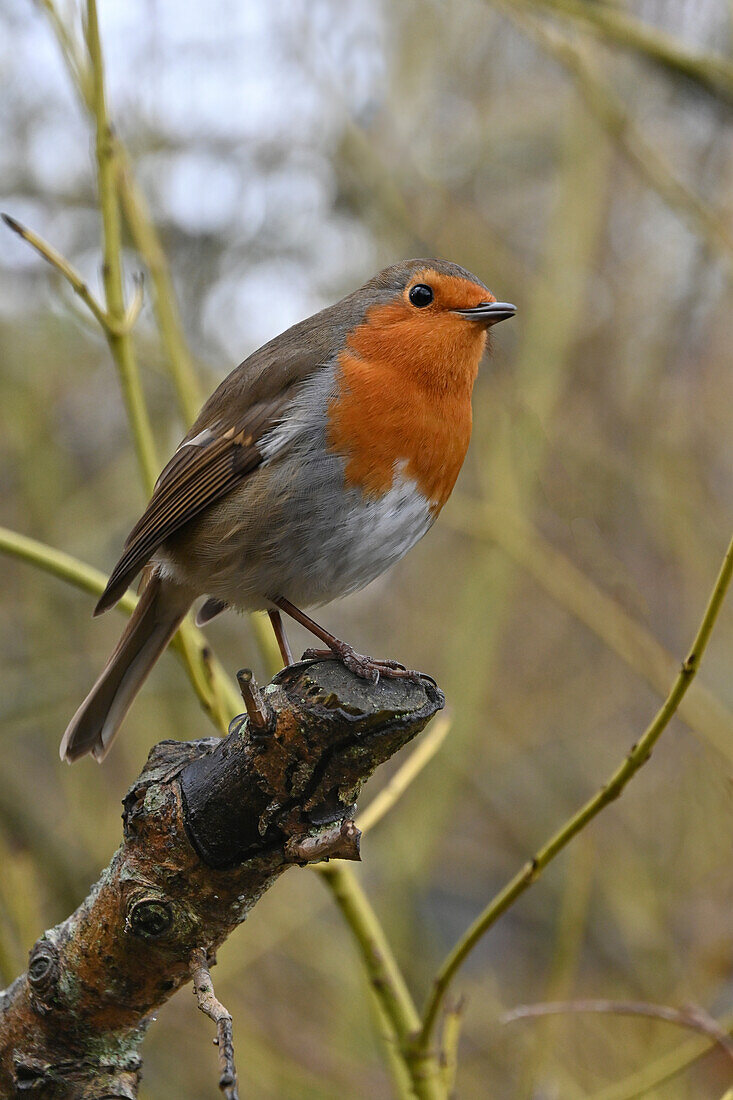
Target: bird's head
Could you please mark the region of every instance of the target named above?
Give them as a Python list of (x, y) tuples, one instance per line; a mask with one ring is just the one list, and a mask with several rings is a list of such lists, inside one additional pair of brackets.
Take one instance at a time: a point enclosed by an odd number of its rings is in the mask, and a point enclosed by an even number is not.
[(488, 328), (515, 315), (515, 305), (498, 301), (483, 282), (460, 266), (440, 260), (419, 259), (400, 262), (383, 270), (357, 292), (369, 304), (363, 323), (352, 330), (347, 341), (348, 351), (369, 362), (387, 364), (399, 371), (405, 371), (438, 385), (467, 381), (472, 385), (486, 344)]

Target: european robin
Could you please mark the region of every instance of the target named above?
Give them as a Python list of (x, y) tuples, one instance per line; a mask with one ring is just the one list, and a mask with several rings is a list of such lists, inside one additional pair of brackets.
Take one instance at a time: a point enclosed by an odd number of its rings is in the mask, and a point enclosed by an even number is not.
[(71, 762), (89, 751), (101, 761), (143, 681), (196, 598), (206, 595), (196, 620), (201, 625), (228, 607), (269, 612), (285, 665), (292, 662), (280, 612), (297, 620), (324, 643), (327, 651), (307, 651), (337, 658), (358, 675), (371, 679), (414, 675), (395, 662), (365, 658), (300, 611), (362, 588), (401, 558), (429, 530), (452, 490), (470, 442), (472, 391), (490, 326), (515, 314), (515, 306), (497, 301), (480, 280), (454, 263), (418, 258), (389, 266), (355, 292), (276, 337), (245, 360), (218, 386), (158, 479), (150, 503), (133, 529), (94, 613), (99, 614), (116, 603), (140, 569), (145, 569), (140, 600), (104, 670), (69, 724), (61, 743), (60, 756)]

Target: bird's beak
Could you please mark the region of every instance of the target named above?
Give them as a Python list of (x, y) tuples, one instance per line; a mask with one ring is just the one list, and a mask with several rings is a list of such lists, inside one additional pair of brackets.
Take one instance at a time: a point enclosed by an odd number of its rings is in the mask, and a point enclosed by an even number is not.
[(455, 310), (456, 313), (471, 320), (479, 322), (489, 326), (514, 316), (517, 308), (512, 304), (504, 302), (483, 302), (472, 308)]

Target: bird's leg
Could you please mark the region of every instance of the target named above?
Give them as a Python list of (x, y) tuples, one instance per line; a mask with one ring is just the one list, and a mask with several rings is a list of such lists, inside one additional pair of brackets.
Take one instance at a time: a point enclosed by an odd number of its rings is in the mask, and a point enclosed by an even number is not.
[(408, 679), (419, 683), (424, 678), (422, 674), (414, 670), (409, 670), (394, 660), (379, 660), (358, 653), (349, 645), (336, 637), (285, 598), (277, 597), (272, 600), (278, 607), (323, 642), (328, 648), (324, 650), (309, 649), (303, 654), (303, 658), (327, 658), (339, 660), (345, 667), (358, 676), (374, 683), (378, 682), (380, 677)]
[(281, 615), (278, 610), (270, 609), (268, 613), (282, 659), (284, 663), (284, 667), (288, 667), (294, 663), (293, 656), (285, 630)]

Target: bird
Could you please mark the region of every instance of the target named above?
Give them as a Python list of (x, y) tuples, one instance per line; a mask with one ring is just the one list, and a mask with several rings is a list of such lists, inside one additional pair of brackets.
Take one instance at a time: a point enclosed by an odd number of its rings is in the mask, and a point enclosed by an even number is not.
[(118, 644), (64, 733), (59, 755), (69, 763), (88, 753), (101, 762), (144, 680), (197, 598), (206, 597), (195, 619), (202, 626), (227, 608), (268, 611), (285, 667), (294, 663), (282, 620), (282, 612), (305, 627), (327, 647), (305, 655), (337, 658), (356, 675), (375, 682), (380, 677), (418, 676), (395, 661), (368, 658), (318, 624), (304, 611), (359, 590), (399, 560), (431, 527), (454, 487), (470, 442), (472, 392), (491, 326), (516, 314), (515, 305), (497, 300), (482, 281), (457, 264), (437, 259), (411, 259), (386, 267), (350, 295), (286, 330), (249, 356), (220, 383), (158, 478), (147, 507), (131, 531), (93, 614), (112, 608), (141, 570), (140, 597)]

